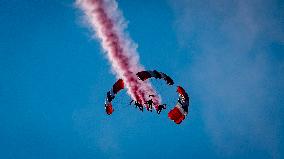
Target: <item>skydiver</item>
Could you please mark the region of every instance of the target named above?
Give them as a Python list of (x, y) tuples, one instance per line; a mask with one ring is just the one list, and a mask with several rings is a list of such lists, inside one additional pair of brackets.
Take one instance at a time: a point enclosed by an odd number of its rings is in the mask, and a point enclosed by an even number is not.
[[(152, 99), (148, 100), (145, 104), (148, 104), (147, 108), (148, 112), (150, 110), (152, 113), (153, 103), (154, 103)], [(155, 97), (155, 95), (149, 95), (149, 97)]]
[(153, 101), (151, 98), (150, 100), (146, 101), (145, 105), (146, 104), (148, 104), (149, 107), (147, 107), (148, 112), (150, 108), (150, 110), (152, 113)]
[(138, 107), (143, 113), (143, 105), (136, 101), (132, 100), (131, 99), (130, 105), (134, 102), (135, 107), (137, 108)]
[(166, 109), (166, 104), (160, 104), (162, 105), (158, 105), (157, 112), (159, 115), (162, 109)]
[(134, 102), (136, 103), (134, 103), (136, 107), (137, 108), (138, 107), (143, 113), (143, 105), (140, 103), (136, 101)]

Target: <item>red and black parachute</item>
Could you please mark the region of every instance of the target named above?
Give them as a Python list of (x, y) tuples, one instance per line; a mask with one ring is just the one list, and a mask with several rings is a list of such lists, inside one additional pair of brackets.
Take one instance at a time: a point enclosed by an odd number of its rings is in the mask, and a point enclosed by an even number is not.
[(175, 107), (168, 113), (168, 117), (172, 120), (177, 124), (179, 124), (184, 120), (186, 115), (188, 114), (189, 104), (189, 97), (185, 90), (180, 86), (178, 86), (177, 89), (177, 91), (179, 95), (178, 101)]
[[(174, 108), (168, 113), (168, 117), (172, 120), (177, 124), (179, 124), (184, 120), (188, 113), (189, 109), (190, 99), (188, 93), (181, 86), (177, 86), (177, 88), (176, 92), (177, 92), (179, 96), (178, 101)], [(107, 92), (107, 95), (105, 103), (105, 109), (107, 114), (110, 115), (114, 110), (111, 103), (115, 96), (120, 90), (124, 89), (124, 83), (122, 79), (119, 79), (113, 86), (111, 90)], [(153, 71), (142, 71), (137, 73), (137, 78), (143, 81), (144, 81), (150, 78), (161, 79), (165, 80), (168, 85), (171, 86), (175, 83), (174, 82), (171, 77), (162, 72), (159, 72), (155, 70)], [(166, 109), (165, 104), (160, 104), (156, 103), (155, 107), (156, 109), (159, 115), (162, 109)], [(143, 107), (142, 105), (141, 103), (141, 107)]]
[(124, 89), (124, 83), (122, 79), (119, 79), (113, 86), (111, 90), (107, 92), (107, 96), (105, 102), (105, 108), (106, 112), (108, 115), (112, 114), (112, 113), (114, 110), (112, 106), (112, 103), (111, 103), (113, 99), (114, 99), (116, 94), (121, 90)]
[(143, 71), (139, 72), (136, 74), (139, 79), (143, 81), (144, 81), (150, 78), (154, 78), (153, 77), (157, 79), (164, 79), (167, 83), (169, 85), (173, 85), (174, 83), (174, 81), (167, 75), (165, 73), (159, 72), (155, 70), (151, 71)]

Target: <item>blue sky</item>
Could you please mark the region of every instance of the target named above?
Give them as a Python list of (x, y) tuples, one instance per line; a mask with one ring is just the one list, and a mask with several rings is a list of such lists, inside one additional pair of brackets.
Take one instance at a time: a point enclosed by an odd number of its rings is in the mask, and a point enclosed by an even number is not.
[[(74, 5), (74, 1), (38, 0), (21, 1), (13, 0), (1, 0), (0, 5), (0, 140), (0, 158), (8, 159), (28, 158), (32, 159), (45, 158), (61, 159), (68, 158), (224, 158), (284, 158), (283, 146), (284, 90), (284, 1), (250, 0), (229, 1), (221, 0), (214, 1), (202, 0), (159, 0), (151, 2), (139, 1), (117, 1), (128, 23), (127, 31), (137, 44), (141, 63), (148, 69), (156, 69), (171, 75), (176, 82), (182, 85), (190, 92), (192, 103), (189, 117), (180, 125), (176, 125), (167, 118), (168, 109), (159, 115), (148, 112), (142, 113), (127, 104), (130, 99), (124, 90), (116, 99), (114, 105), (116, 110), (112, 116), (106, 116), (103, 107), (105, 93), (115, 81), (115, 76), (111, 73), (109, 64), (102, 52), (97, 40), (91, 38), (92, 33), (82, 22), (82, 13)], [(174, 106), (177, 96), (174, 88), (168, 87), (161, 81), (152, 81), (168, 107)]]

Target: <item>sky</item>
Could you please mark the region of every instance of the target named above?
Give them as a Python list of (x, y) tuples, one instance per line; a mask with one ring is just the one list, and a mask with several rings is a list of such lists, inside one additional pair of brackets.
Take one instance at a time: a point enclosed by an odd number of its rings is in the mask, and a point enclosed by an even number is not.
[(161, 96), (163, 101), (168, 104), (168, 108), (159, 115), (151, 112), (141, 112), (129, 105), (130, 98), (124, 90), (117, 96), (114, 102), (115, 111), (110, 117), (104, 113), (104, 103), (105, 95), (116, 79), (97, 39), (93, 38), (93, 34), (83, 21), (82, 13), (71, 0), (30, 0), (26, 1), (10, 0), (0, 0), (0, 159), (16, 159), (27, 158), (31, 159), (110, 158), (214, 158), (218, 159), (233, 158), (256, 158), (263, 159), (272, 158), (279, 159), (284, 157), (284, 124), (284, 1), (246, 0), (218, 0), (214, 1), (204, 0), (188, 0), (126, 1), (118, 0), (118, 5), (128, 23), (127, 32), (137, 45), (141, 63), (149, 70), (155, 69), (166, 73), (187, 90), (191, 97), (190, 113), (179, 126), (168, 119), (167, 113), (175, 104), (178, 97), (174, 87), (169, 87), (162, 81), (151, 81)]

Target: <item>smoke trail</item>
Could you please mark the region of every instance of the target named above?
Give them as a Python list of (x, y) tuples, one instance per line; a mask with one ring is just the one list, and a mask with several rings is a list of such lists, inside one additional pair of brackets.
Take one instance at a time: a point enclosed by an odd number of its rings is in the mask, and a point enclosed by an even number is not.
[(136, 76), (136, 73), (144, 69), (139, 63), (139, 59), (138, 55), (136, 51), (136, 46), (124, 31), (126, 25), (124, 19), (122, 15), (118, 9), (117, 4), (114, 0), (77, 0), (77, 5), (82, 9), (86, 16), (86, 19), (89, 23), (92, 29), (96, 32), (96, 36), (100, 39), (102, 46), (112, 66), (112, 68), (116, 74), (117, 78), (122, 78), (125, 82), (128, 92), (132, 99), (139, 101), (144, 103), (148, 98), (148, 94), (153, 94), (157, 95), (152, 99), (155, 103), (159, 103), (160, 100), (155, 91), (149, 83), (139, 81)]

